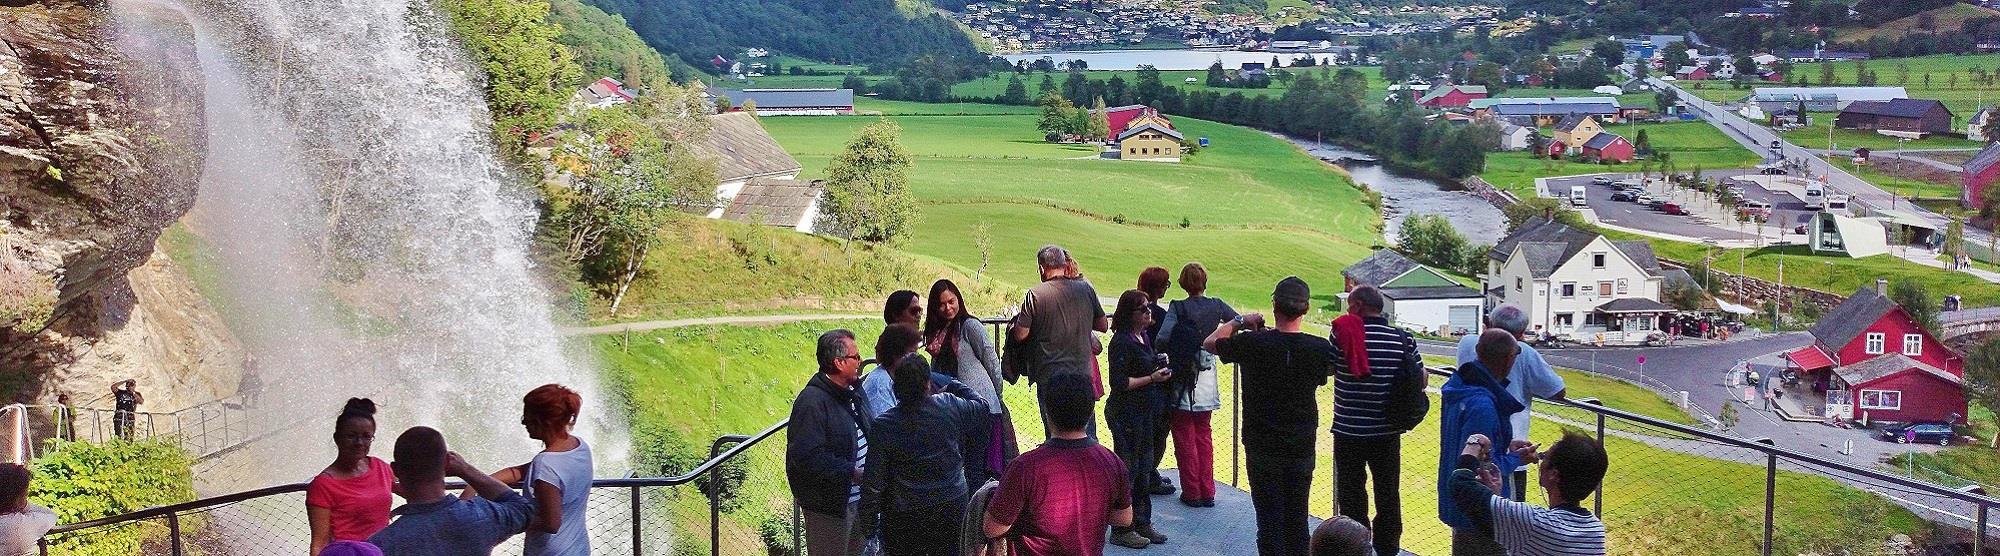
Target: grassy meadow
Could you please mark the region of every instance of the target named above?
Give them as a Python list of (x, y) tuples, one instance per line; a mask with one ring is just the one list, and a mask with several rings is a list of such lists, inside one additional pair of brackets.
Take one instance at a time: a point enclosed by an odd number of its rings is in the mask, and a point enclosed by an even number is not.
[[(1180, 164), (1096, 159), (1094, 146), (1053, 144), (1042, 141), (1033, 115), (919, 116), (887, 115), (903, 128), (903, 142), (916, 158), (910, 179), (923, 215), (904, 248), (964, 268), (977, 268), (981, 257), (973, 242), (973, 228), (988, 223), (995, 246), (990, 263), (996, 276), (1021, 283), (1032, 282), (1031, 254), (1038, 246), (1052, 242), (1069, 246), (1105, 296), (1127, 288), (1144, 266), (1177, 267), (1192, 259), (1211, 266), (1213, 294), (1230, 299), (1249, 300), (1268, 296), (1269, 286), (1290, 273), (1306, 277), (1330, 294), (1339, 269), (1366, 256), (1379, 237), (1380, 218), (1362, 191), (1337, 170), (1304, 154), (1291, 144), (1255, 130), (1178, 117), (1175, 124), (1189, 137), (1209, 137), (1213, 144)], [(765, 118), (766, 127), (806, 168), (805, 177), (817, 177), (853, 133), (876, 117)]]
[[(1983, 143), (1953, 136), (1935, 135), (1916, 140), (1900, 141), (1896, 138), (1871, 131), (1844, 129), (1832, 129), (1833, 147), (1845, 151), (1864, 147), (1873, 150), (1918, 149), (1977, 149), (1983, 147)], [(1781, 134), (1787, 141), (1805, 148), (1824, 149), (1829, 147), (1829, 130), (1832, 126), (1834, 115), (1829, 113), (1815, 116), (1813, 125), (1787, 131)], [(1955, 131), (1963, 132), (1962, 126)]]
[[(788, 415), (790, 401), (812, 371), (810, 344), (820, 330), (844, 326), (856, 331), (866, 347), (881, 328), (875, 320), (801, 323), (770, 327), (696, 327), (619, 337), (603, 336), (592, 339), (617, 383), (625, 385), (634, 431), (699, 443), (718, 434), (755, 432)], [(1616, 435), (1606, 440), (1612, 459), (1603, 505), (1615, 555), (1753, 554), (1761, 532), (1763, 466), (1729, 462), (1665, 450)], [(1818, 477), (1786, 471), (1778, 476), (1778, 543), (1784, 554), (1833, 546), (1862, 546), (1898, 532), (1921, 533), (1928, 527), (1913, 515), (1876, 497)], [(1436, 518), (1436, 463), (1441, 449), (1437, 421), (1437, 399), (1426, 424), (1402, 438), (1404, 470), (1399, 482), (1404, 497), (1405, 547), (1421, 554), (1447, 552), (1449, 532)], [(746, 547), (756, 542), (756, 525), (766, 518), (787, 511), (789, 501), (782, 473), (782, 435), (750, 451), (739, 506), (724, 523), (725, 545)], [(1571, 396), (1597, 396), (1611, 406), (1647, 412), (1678, 412), (1658, 396), (1627, 383), (1569, 374)], [(1235, 407), (1232, 369), (1220, 370), (1225, 407), (1215, 414), (1217, 479), (1228, 484), (1237, 447), (1230, 439), (1227, 424)], [(1007, 386), (1004, 393), (1023, 450), (1039, 445), (1041, 427), (1029, 387)], [(1311, 512), (1322, 517), (1332, 512), (1330, 435), (1319, 434)], [(1533, 439), (1546, 446), (1561, 434), (1562, 424), (1538, 418)], [(685, 496), (672, 502), (680, 519), (699, 520), (698, 501)], [(1320, 431), (1331, 421), (1332, 388), (1319, 389)], [(1248, 507), (1215, 509), (1236, 513), (1249, 522)], [(1163, 468), (1175, 467), (1170, 452)]]

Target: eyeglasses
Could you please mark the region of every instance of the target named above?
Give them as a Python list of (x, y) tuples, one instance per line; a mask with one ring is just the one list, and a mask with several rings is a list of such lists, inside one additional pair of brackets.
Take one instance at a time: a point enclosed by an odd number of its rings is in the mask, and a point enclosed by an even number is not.
[(862, 359), (859, 354), (848, 354), (850, 355), (845, 355), (840, 359), (847, 360), (854, 360), (858, 361)]
[(914, 315), (921, 315), (923, 311), (922, 307), (913, 305), (908, 309), (907, 313)]

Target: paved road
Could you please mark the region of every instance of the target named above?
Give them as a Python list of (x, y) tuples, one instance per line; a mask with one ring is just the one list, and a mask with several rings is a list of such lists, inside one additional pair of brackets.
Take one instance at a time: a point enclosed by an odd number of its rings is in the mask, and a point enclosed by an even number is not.
[[(1652, 87), (1673, 92), (1681, 101), (1698, 115), (1749, 149), (1768, 157), (1775, 155), (1780, 158), (1804, 161), (1812, 176), (1826, 176), (1832, 189), (1851, 195), (1855, 203), (1874, 208), (1910, 211), (1930, 221), (1941, 231), (1950, 221), (1945, 217), (1898, 199), (1895, 195), (1830, 164), (1826, 160), (1814, 155), (1814, 151), (1786, 142), (1770, 129), (1747, 120), (1727, 109), (1693, 95), (1669, 82), (1649, 77), (1647, 81)], [(1991, 233), (1967, 226), (1964, 231), (1968, 243), (1987, 244)], [(1775, 152), (1770, 146), (1775, 142), (1780, 146)]]

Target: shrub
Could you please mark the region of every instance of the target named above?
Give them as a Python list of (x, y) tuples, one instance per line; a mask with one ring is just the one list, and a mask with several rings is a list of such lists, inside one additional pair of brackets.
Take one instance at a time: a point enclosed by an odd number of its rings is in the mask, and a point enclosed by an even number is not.
[(0, 328), (11, 328), (18, 331), (31, 332), (43, 328), (53, 314), (57, 298), (57, 285), (53, 277), (42, 276), (27, 270), (0, 265)]
[(791, 520), (779, 515), (772, 514), (763, 516), (759, 522), (758, 528), (759, 536), (764, 543), (769, 556), (797, 556), (801, 551), (793, 542), (796, 532)]
[[(105, 444), (56, 441), (49, 452), (32, 464), (35, 475), (30, 496), (32, 502), (52, 509), (62, 523), (91, 520), (194, 499), (190, 457), (174, 444), (164, 441), (112, 441)], [(145, 522), (133, 527), (115, 527), (88, 534), (57, 539), (50, 543), (50, 554), (84, 556), (121, 556), (141, 553), (141, 544), (163, 538), (167, 533), (164, 522)], [(183, 529), (196, 526), (183, 521)]]

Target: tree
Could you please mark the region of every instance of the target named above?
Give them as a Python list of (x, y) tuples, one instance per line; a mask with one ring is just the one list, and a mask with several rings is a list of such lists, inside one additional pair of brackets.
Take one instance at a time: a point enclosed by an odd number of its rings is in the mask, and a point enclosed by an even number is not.
[(1580, 228), (1585, 225), (1580, 214), (1571, 209), (1566, 202), (1551, 198), (1538, 197), (1527, 199), (1502, 209), (1508, 220), (1510, 233), (1531, 219), (1547, 217), (1552, 217), (1558, 222)]
[(1667, 45), (1664, 49), (1663, 57), (1665, 62), (1665, 70), (1670, 71), (1677, 71), (1679, 68), (1692, 65), (1693, 60), (1688, 53), (1689, 45), (1683, 41), (1677, 41)]
[(1491, 134), (1493, 130), (1484, 126), (1463, 126), (1448, 132), (1442, 142), (1432, 152), (1432, 158), (1439, 171), (1454, 179), (1464, 178), (1484, 170), (1486, 153), (1484, 145), (1493, 135), (1487, 135), (1483, 139), (1482, 134)]
[(1623, 64), (1625, 49), (1623, 44), (1613, 40), (1603, 40), (1592, 45), (1591, 50), (1592, 55), (1604, 60), (1607, 65), (1614, 66)]
[(1098, 97), (1094, 104), (1094, 109), (1090, 112), (1087, 130), (1084, 134), (1087, 141), (1105, 142), (1109, 139), (1108, 109), (1104, 97)]
[(1733, 61), (1733, 68), (1739, 82), (1755, 75), (1759, 69), (1755, 61), (1747, 54), (1738, 54)]
[[(1820, 70), (1819, 75), (1819, 85), (1832, 85), (1837, 83), (1833, 66), (1830, 62), (1821, 62), (1819, 65)], [(1955, 82), (1956, 77), (1954, 73), (1952, 78)]]
[(1468, 244), (1461, 253), (1457, 269), (1459, 273), (1469, 276), (1477, 277), (1487, 273), (1487, 256), (1493, 246), (1489, 244)]
[[(841, 87), (853, 90), (855, 94), (860, 95), (865, 94), (869, 91), (865, 80), (857, 74), (849, 73), (843, 79)], [(1016, 78), (1017, 83), (1019, 78)]]
[(1038, 86), (1038, 94), (1046, 96), (1051, 93), (1055, 93), (1058, 89), (1051, 76), (1045, 73), (1042, 78)]
[(1664, 297), (1667, 304), (1682, 311), (1695, 311), (1700, 310), (1705, 299), (1705, 293), (1699, 285), (1685, 283), (1677, 283), (1668, 287)]
[(1964, 225), (1963, 217), (1954, 215), (1950, 219), (1942, 246), (1943, 252), (1955, 258), (1964, 254), (1965, 250)]
[(550, 15), (550, 5), (544, 0), (445, 0), (439, 5), (449, 16), (464, 45), (486, 76), (485, 95), (492, 116), (494, 137), (510, 152), (519, 153), (531, 136), (554, 129), (581, 73), (568, 48), (557, 41), (562, 30), (546, 23)]
[(1164, 88), (1159, 70), (1150, 65), (1138, 65), (1134, 90), (1134, 99), (1137, 103), (1150, 105), (1158, 101)]
[(1000, 99), (1002, 104), (1017, 105), (1023, 105), (1028, 103), (1029, 99), (1025, 84), (1018, 76), (1010, 76), (1008, 84)]
[(916, 216), (916, 206), (909, 186), (908, 173), (913, 158), (900, 142), (900, 127), (890, 120), (884, 119), (862, 128), (830, 162), (826, 170), (825, 213), (850, 242), (855, 239), (873, 242), (886, 242), (898, 239), (907, 233)]
[(981, 262), (975, 273), (975, 281), (981, 281), (985, 270), (989, 266), (993, 245), (993, 241), (990, 230), (990, 225), (984, 221), (975, 226), (972, 236), (976, 249), (980, 252)]
[(1640, 154), (1651, 154), (1651, 147), (1648, 134), (1646, 129), (1640, 129), (1633, 141), (1634, 149)]
[(1725, 401), (1721, 410), (1717, 417), (1717, 424), (1720, 429), (1726, 431), (1732, 429), (1739, 421), (1740, 417), (1736, 407), (1736, 403), (1733, 401)]
[(1398, 234), (1397, 246), (1399, 250), (1418, 262), (1437, 268), (1450, 270), (1459, 268), (1462, 264), (1466, 241), (1443, 216), (1429, 214), (1411, 215), (1403, 224)]
[(1053, 137), (1067, 141), (1067, 136), (1072, 135), (1074, 114), (1077, 109), (1070, 101), (1058, 94), (1051, 92), (1043, 95), (1038, 104), (1041, 108), (1041, 114), (1038, 120), (1037, 129), (1047, 137)]
[(1905, 278), (1894, 281), (1890, 286), (1889, 297), (1896, 303), (1915, 321), (1924, 329), (1934, 334), (1939, 333), (1939, 301), (1932, 297), (1926, 285), (1920, 280)]
[(1212, 64), (1207, 70), (1205, 84), (1210, 87), (1224, 87), (1228, 86), (1228, 80), (1227, 75), (1221, 63), (1219, 61)]
[(698, 151), (710, 131), (702, 95), (672, 86), (660, 86), (633, 103), (583, 112), (571, 130), (565, 132), (550, 158), (555, 167), (572, 177), (572, 185), (549, 194), (550, 225), (564, 237), (567, 257), (581, 266), (585, 279), (607, 289), (614, 314), (623, 296), (642, 271), (648, 254), (661, 240), (659, 230), (684, 211), (705, 211), (715, 203), (713, 184), (717, 182), (715, 162)]

